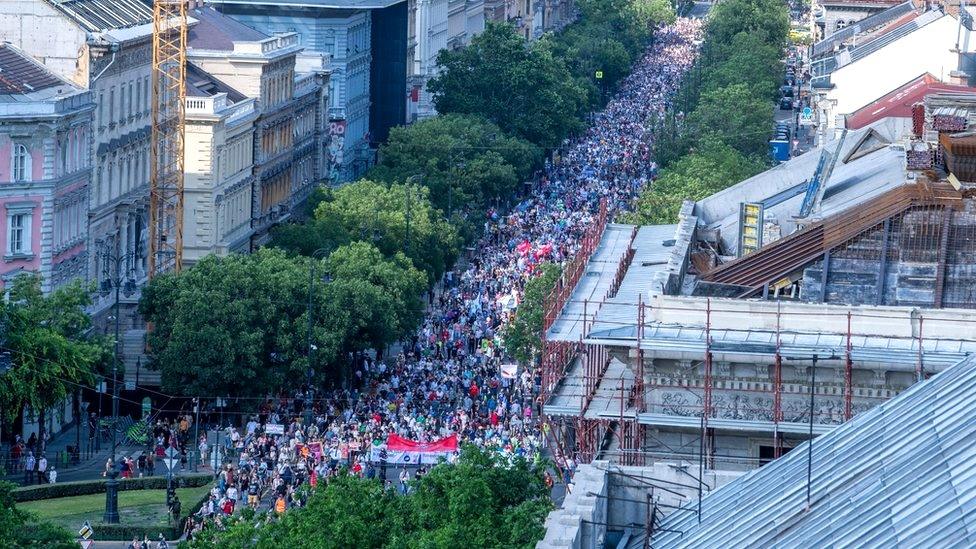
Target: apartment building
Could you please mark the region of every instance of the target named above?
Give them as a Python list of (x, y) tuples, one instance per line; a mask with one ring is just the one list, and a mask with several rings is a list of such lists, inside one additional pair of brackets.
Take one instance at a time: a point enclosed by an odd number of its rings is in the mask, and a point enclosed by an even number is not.
[(10, 44), (0, 44), (0, 183), (0, 215), (0, 244), (4, 258), (0, 265), (0, 285), (7, 289), (16, 276), (26, 273), (41, 274), (42, 289), (49, 291), (76, 279), (84, 279), (87, 271), (88, 197), (91, 167), (88, 151), (91, 135), (91, 123), (95, 104), (91, 93), (59, 77)]

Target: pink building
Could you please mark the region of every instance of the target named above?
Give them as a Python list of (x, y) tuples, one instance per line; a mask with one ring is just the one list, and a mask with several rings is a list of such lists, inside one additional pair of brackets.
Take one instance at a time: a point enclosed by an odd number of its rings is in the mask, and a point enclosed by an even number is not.
[(11, 45), (0, 43), (0, 254), (0, 285), (6, 286), (19, 274), (30, 272), (41, 274), (45, 292), (86, 275), (86, 257), (88, 190), (91, 173), (91, 122), (95, 106), (91, 93), (61, 79)]

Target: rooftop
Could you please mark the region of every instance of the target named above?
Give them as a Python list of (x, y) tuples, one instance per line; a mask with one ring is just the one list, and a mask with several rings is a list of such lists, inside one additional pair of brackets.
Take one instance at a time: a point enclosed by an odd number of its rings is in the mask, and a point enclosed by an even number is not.
[(930, 94), (940, 92), (976, 93), (976, 88), (959, 85), (941, 83), (933, 74), (926, 73), (885, 95), (874, 102), (846, 116), (846, 127), (850, 129), (861, 129), (882, 119), (891, 117), (908, 118), (912, 117), (912, 107), (921, 102)]
[(192, 63), (188, 62), (186, 68), (187, 90), (187, 96), (194, 97), (207, 97), (226, 92), (228, 101), (235, 103), (246, 99), (246, 96), (202, 69)]
[(146, 0), (44, 0), (59, 11), (63, 13), (88, 32), (97, 32), (131, 27), (151, 23), (153, 18), (151, 4)]
[(836, 47), (863, 35), (876, 28), (886, 24), (905, 15), (916, 11), (915, 4), (910, 0), (891, 7), (859, 21), (852, 23), (844, 28), (826, 37), (812, 46), (812, 57), (817, 58), (834, 51)]
[(269, 36), (209, 7), (193, 9), (189, 14), (198, 22), (189, 28), (188, 43), (191, 48), (195, 49), (225, 51), (234, 51), (234, 42), (258, 42), (269, 38)]
[[(60, 78), (29, 56), (10, 44), (0, 43), (0, 103), (15, 105), (22, 105), (30, 103), (53, 102), (75, 96), (83, 95), (83, 90)], [(16, 114), (19, 110), (3, 109), (3, 114)], [(63, 106), (73, 108), (81, 107), (79, 103)], [(35, 109), (35, 114), (43, 114)], [(46, 111), (51, 109), (41, 109)]]
[(976, 492), (971, 477), (976, 468), (976, 454), (973, 450), (976, 428), (976, 359), (968, 358), (925, 382), (915, 385), (893, 399), (859, 415), (812, 442), (812, 477), (809, 507), (806, 500), (809, 442), (800, 446), (762, 468), (756, 469), (704, 497), (699, 524), (695, 502), (686, 506), (687, 512), (675, 512), (664, 518), (654, 536), (653, 547), (720, 547), (969, 546), (976, 537)]
[(395, 5), (407, 0), (210, 0), (209, 4), (220, 5), (235, 5), (278, 8), (284, 7), (297, 8), (342, 9), (381, 9)]

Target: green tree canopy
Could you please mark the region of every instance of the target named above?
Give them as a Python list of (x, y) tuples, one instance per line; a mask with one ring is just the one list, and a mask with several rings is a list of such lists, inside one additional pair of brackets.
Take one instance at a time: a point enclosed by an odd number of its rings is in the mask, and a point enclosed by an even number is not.
[(482, 115), (510, 134), (517, 135), (543, 147), (555, 147), (568, 135), (582, 126), (580, 120), (586, 100), (585, 91), (572, 77), (565, 64), (553, 56), (549, 48), (530, 45), (509, 24), (488, 23), (485, 31), (474, 37), (470, 45), (459, 50), (442, 50), (438, 57), (441, 73), (427, 84), (438, 112)]
[(414, 484), (414, 490), (404, 497), (383, 489), (378, 481), (342, 475), (315, 491), (306, 507), (290, 511), (279, 520), (265, 523), (258, 527), (252, 521), (239, 521), (225, 531), (208, 530), (188, 544), (189, 548), (240, 549), (244, 548), (313, 547), (324, 549), (354, 547), (388, 548), (533, 547), (544, 535), (543, 521), (551, 506), (541, 473), (521, 458), (509, 463), (497, 454), (466, 446), (457, 464), (437, 466)]
[(620, 216), (619, 221), (624, 223), (639, 224), (659, 224), (676, 222), (681, 204), (685, 199), (700, 200), (752, 176), (764, 169), (764, 163), (744, 156), (732, 147), (717, 141), (708, 141), (698, 151), (683, 157), (662, 172), (660, 177), (639, 198), (633, 211)]
[[(164, 389), (186, 395), (219, 394), (257, 397), (304, 380), (308, 367), (308, 291), (312, 282), (312, 342), (316, 349), (312, 369), (318, 376), (335, 375), (334, 367), (349, 350), (380, 349), (406, 336), (418, 325), (423, 309), (421, 298), (427, 279), (402, 253), (387, 259), (369, 243), (358, 242), (338, 248), (325, 260), (288, 256), (281, 250), (263, 249), (251, 255), (209, 256), (184, 272), (156, 277), (144, 291), (139, 310), (155, 326), (150, 338), (154, 366), (161, 370)], [(320, 279), (327, 271), (334, 277), (330, 284)], [(311, 278), (314, 260), (318, 277)]]
[(101, 340), (88, 338), (87, 333), (92, 323), (84, 308), (89, 302), (89, 295), (80, 284), (75, 283), (59, 288), (47, 295), (42, 294), (39, 276), (23, 275), (16, 278), (10, 290), (10, 300), (0, 305), (5, 331), (4, 347), (10, 351), (11, 369), (0, 378), (0, 400), (6, 413), (13, 415), (26, 406), (43, 415), (46, 409), (59, 403), (77, 390), (79, 385), (92, 385), (96, 368), (104, 361), (109, 343)]
[(435, 206), (445, 212), (467, 209), (483, 209), (495, 197), (505, 197), (518, 190), (519, 184), (529, 178), (540, 161), (541, 151), (529, 142), (506, 135), (498, 126), (478, 116), (470, 115), (447, 114), (426, 119), (411, 125), (392, 128), (387, 142), (379, 150), (380, 163), (370, 172), (369, 179), (390, 182), (404, 181), (413, 174), (423, 174), (422, 184), (430, 189), (430, 197)]
[(789, 16), (786, 4), (777, 0), (726, 0), (714, 6), (708, 20), (706, 39), (721, 44), (729, 44), (738, 33), (745, 33), (756, 36), (768, 44), (781, 48), (785, 46), (790, 27)]
[(744, 155), (760, 158), (768, 158), (768, 142), (772, 129), (773, 111), (774, 105), (769, 99), (755, 96), (745, 84), (734, 84), (729, 86), (704, 92), (701, 97), (698, 106), (687, 118), (688, 130), (702, 140), (716, 140), (733, 147)]
[(544, 301), (555, 285), (561, 274), (561, 267), (553, 263), (544, 263), (539, 266), (539, 275), (529, 280), (525, 285), (522, 301), (516, 311), (515, 317), (507, 326), (504, 333), (505, 348), (511, 356), (523, 363), (528, 363), (541, 353)]
[(330, 198), (320, 204), (316, 211), (315, 217), (318, 222), (328, 226), (340, 228), (349, 240), (359, 239), (371, 241), (388, 258), (400, 251), (427, 274), (429, 284), (435, 281), (454, 263), (460, 248), (460, 240), (454, 227), (447, 222), (431, 202), (429, 190), (425, 187), (413, 183), (387, 185), (368, 180), (363, 180), (340, 187), (333, 192)]

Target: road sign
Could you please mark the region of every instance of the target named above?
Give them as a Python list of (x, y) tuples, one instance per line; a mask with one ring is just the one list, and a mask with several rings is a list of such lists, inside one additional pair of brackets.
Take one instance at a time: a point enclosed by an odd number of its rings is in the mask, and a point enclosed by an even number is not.
[(808, 119), (813, 117), (812, 116), (812, 108), (808, 106), (802, 110), (801, 116)]
[(81, 540), (78, 540), (81, 548), (84, 549), (93, 549), (94, 547), (94, 541), (89, 539), (85, 539)]
[(175, 459), (179, 458), (179, 453), (176, 449), (172, 447), (168, 447), (165, 451), (165, 456), (169, 458)]
[(598, 79), (602, 79), (604, 74), (602, 70), (599, 70), (595, 72), (595, 78)]
[(163, 458), (162, 460), (164, 464), (167, 468), (167, 470), (171, 471), (179, 461), (178, 459), (172, 458)]
[(92, 536), (93, 532), (90, 522), (86, 520), (83, 525), (78, 532), (79, 536), (86, 540), (87, 540)]

